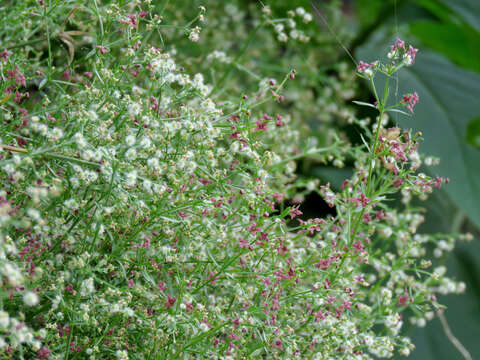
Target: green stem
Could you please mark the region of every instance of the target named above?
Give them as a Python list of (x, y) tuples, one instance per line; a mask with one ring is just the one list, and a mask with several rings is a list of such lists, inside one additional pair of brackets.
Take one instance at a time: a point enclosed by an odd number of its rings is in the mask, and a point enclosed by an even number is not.
[[(389, 78), (388, 75), (385, 82), (384, 95), (380, 102), (373, 79), (372, 77), (371, 81), (372, 87), (377, 100), (379, 115), (377, 123), (377, 127), (375, 132), (375, 136), (373, 144), (369, 157), (367, 188), (366, 187), (365, 196), (368, 198), (370, 198), (373, 191), (372, 184), (372, 180), (374, 168), (374, 164), (376, 160), (376, 155), (378, 143), (379, 136), (382, 124), (382, 119), (385, 112), (385, 108), (388, 98), (389, 92), (388, 88), (389, 84)], [(357, 232), (359, 226), (361, 222), (363, 216), (365, 212), (365, 208), (364, 207), (355, 221), (354, 220), (353, 232), (351, 235), (351, 241)]]

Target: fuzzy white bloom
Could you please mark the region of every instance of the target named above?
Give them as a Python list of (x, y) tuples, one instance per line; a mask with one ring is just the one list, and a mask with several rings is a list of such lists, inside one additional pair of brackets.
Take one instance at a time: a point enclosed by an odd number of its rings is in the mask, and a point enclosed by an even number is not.
[(69, 199), (64, 202), (64, 205), (67, 209), (72, 210), (76, 210), (80, 207), (79, 206), (76, 200), (72, 198), (73, 199)]
[(422, 318), (420, 318), (416, 320), (416, 325), (421, 328), (422, 328), (426, 326), (426, 319)]
[(227, 56), (225, 52), (216, 50), (215, 50), (207, 56), (207, 60), (210, 61), (216, 60), (220, 62), (221, 63), (230, 63), (231, 61), (231, 59)]
[(8, 326), (10, 321), (9, 319), (9, 315), (8, 313), (4, 311), (0, 311), (0, 329), (7, 329)]
[(129, 115), (133, 117), (139, 115), (141, 111), (141, 105), (138, 103), (135, 102), (128, 105), (127, 110), (129, 114)]
[(294, 29), (295, 30), (290, 31), (289, 36), (293, 39), (295, 40), (299, 38), (301, 34), (298, 30)]
[(137, 171), (135, 170), (132, 171), (126, 174), (126, 184), (129, 186), (133, 186), (136, 184), (137, 176)]
[(393, 234), (393, 230), (389, 227), (384, 227), (378, 230), (380, 234), (386, 238), (388, 238)]
[(277, 37), (277, 39), (281, 42), (286, 42), (288, 41), (288, 37), (285, 33), (281, 32), (283, 33), (279, 33)]
[(11, 286), (18, 286), (23, 283), (24, 279), (23, 276), (17, 267), (8, 262), (4, 264), (1, 272), (8, 280)]
[(189, 39), (193, 42), (198, 42), (199, 40), (199, 34), (197, 32), (193, 31), (191, 33), (190, 31)]
[(59, 128), (55, 127), (56, 128), (53, 128), (52, 132), (52, 136), (57, 139), (59, 139), (63, 137), (63, 130)]
[(390, 315), (385, 319), (385, 326), (390, 329), (393, 334), (397, 335), (401, 328), (403, 323), (401, 320), (400, 315), (397, 313)]
[(296, 10), (297, 15), (302, 16), (304, 16), (306, 13), (305, 9), (302, 7), (298, 7)]
[(78, 147), (81, 149), (85, 147), (86, 147), (87, 143), (87, 141), (86, 141), (81, 133), (78, 132), (74, 134), (73, 138)]
[(130, 145), (130, 147), (134, 145), (136, 141), (136, 137), (133, 135), (129, 135), (125, 137), (125, 142), (129, 147)]
[(146, 137), (145, 137), (140, 141), (139, 145), (141, 148), (146, 149), (150, 148), (152, 143), (150, 139)]
[(150, 180), (146, 179), (143, 182), (143, 187), (148, 193), (152, 193), (152, 182)]
[(446, 267), (442, 265), (443, 266), (438, 266), (438, 267), (434, 269), (433, 276), (439, 277), (444, 275), (446, 273), (447, 269)]
[(166, 74), (175, 71), (176, 65), (174, 61), (168, 55), (166, 56), (154, 59), (151, 64), (153, 70), (157, 73), (162, 74)]
[(92, 159), (93, 155), (94, 157), (94, 152), (92, 150), (88, 149), (83, 152), (82, 152), (81, 156), (83, 159), (88, 161), (88, 160)]
[(383, 302), (388, 305), (389, 304), (391, 303), (392, 297), (392, 293), (390, 289), (383, 287), (380, 292), (380, 296), (381, 296)]
[(122, 360), (127, 360), (129, 359), (127, 351), (123, 350), (117, 350), (115, 354), (117, 358), (117, 359)]
[(41, 216), (39, 211), (35, 209), (31, 208), (27, 210), (27, 214), (32, 220), (36, 221), (40, 220)]
[(413, 64), (413, 60), (411, 56), (407, 54), (405, 54), (403, 60), (404, 64), (407, 66), (409, 66)]
[(284, 29), (284, 25), (281, 23), (277, 23), (279, 24), (276, 24), (274, 28), (276, 32), (281, 33)]
[(82, 282), (80, 292), (81, 296), (86, 296), (92, 294), (95, 290), (94, 283), (94, 279), (90, 277)]
[(158, 158), (149, 158), (147, 161), (148, 168), (149, 167), (155, 169), (153, 170), (157, 170), (161, 167), (160, 166)]
[(39, 303), (39, 299), (38, 295), (33, 292), (28, 292), (24, 294), (23, 298), (23, 302), (28, 306), (34, 306), (38, 304)]
[(132, 161), (136, 159), (137, 155), (137, 153), (135, 149), (133, 148), (131, 148), (127, 150), (125, 154), (125, 157), (127, 161)]
[(303, 16), (303, 21), (304, 23), (308, 23), (312, 21), (313, 18), (311, 14), (307, 13)]
[(93, 110), (89, 110), (88, 113), (89, 119), (92, 121), (97, 121), (98, 119), (98, 114)]

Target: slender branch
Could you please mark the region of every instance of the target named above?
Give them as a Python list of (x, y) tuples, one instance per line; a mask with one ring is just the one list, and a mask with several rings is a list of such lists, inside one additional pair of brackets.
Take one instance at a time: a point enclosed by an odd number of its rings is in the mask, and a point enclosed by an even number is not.
[(461, 354), (465, 360), (472, 360), (472, 358), (469, 352), (453, 334), (443, 313), (443, 310), (440, 310), (436, 312), (438, 317), (439, 317), (441, 324), (445, 334), (449, 340)]
[(23, 148), (7, 145), (0, 144), (0, 149), (8, 151), (10, 151), (22, 153), (28, 153), (28, 150)]

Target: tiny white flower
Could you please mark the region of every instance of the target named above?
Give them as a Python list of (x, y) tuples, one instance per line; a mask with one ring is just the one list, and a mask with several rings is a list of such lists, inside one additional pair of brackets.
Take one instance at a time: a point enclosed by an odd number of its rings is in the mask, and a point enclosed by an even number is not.
[(131, 148), (126, 151), (125, 156), (126, 160), (131, 161), (135, 160), (137, 156), (137, 153), (135, 149), (133, 148)]
[(136, 137), (133, 135), (129, 135), (125, 138), (125, 142), (128, 146), (132, 146), (134, 145), (136, 141)]
[(312, 15), (308, 13), (306, 13), (303, 17), (303, 22), (306, 23), (310, 23), (308, 22), (312, 21)]
[(122, 360), (127, 360), (129, 359), (128, 354), (125, 350), (117, 350), (115, 354), (117, 358), (117, 359)]
[(32, 292), (28, 292), (23, 296), (23, 300), (26, 306), (34, 306), (38, 304), (39, 302), (39, 296)]
[(137, 176), (137, 171), (135, 170), (132, 171), (126, 174), (126, 184), (129, 186), (133, 186), (136, 184)]
[(94, 282), (93, 278), (88, 278), (82, 282), (81, 287), (80, 293), (82, 296), (86, 296), (91, 294), (95, 291)]
[(8, 313), (4, 311), (0, 311), (0, 329), (7, 329), (8, 326), (10, 321), (9, 320), (9, 315)]
[(141, 105), (138, 103), (132, 103), (128, 105), (127, 110), (130, 116), (134, 117), (135, 116), (139, 114), (140, 114), (141, 110)]
[(281, 33), (284, 29), (284, 25), (281, 23), (277, 24), (276, 23), (275, 28), (274, 26), (276, 32)]
[(297, 15), (302, 16), (304, 16), (306, 13), (305, 9), (302, 7), (298, 7), (296, 10)]

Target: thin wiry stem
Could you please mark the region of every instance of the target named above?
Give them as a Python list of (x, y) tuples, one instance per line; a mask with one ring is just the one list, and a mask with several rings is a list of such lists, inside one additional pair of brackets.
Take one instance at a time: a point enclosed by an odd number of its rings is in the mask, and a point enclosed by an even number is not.
[(439, 310), (438, 312), (437, 310), (437, 315), (439, 318), (443, 329), (445, 334), (449, 340), (466, 360), (472, 360), (472, 358), (469, 352), (453, 334), (443, 313), (443, 310)]

